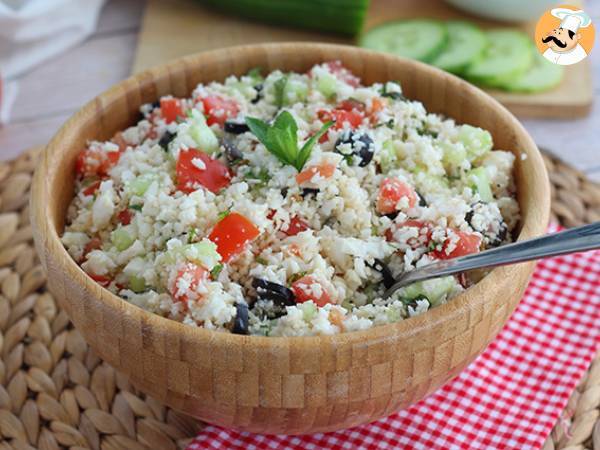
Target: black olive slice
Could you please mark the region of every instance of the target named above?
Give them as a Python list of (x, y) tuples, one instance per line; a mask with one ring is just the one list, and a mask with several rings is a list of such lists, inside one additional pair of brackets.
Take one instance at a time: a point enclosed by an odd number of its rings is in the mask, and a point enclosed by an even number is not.
[(168, 146), (172, 140), (176, 137), (176, 133), (171, 133), (170, 131), (166, 131), (161, 137), (158, 143), (161, 148), (165, 151), (168, 151)]
[(296, 304), (294, 292), (285, 286), (259, 278), (253, 278), (252, 285), (256, 290), (259, 298), (271, 300), (275, 303), (287, 306), (292, 306)]
[(236, 315), (234, 319), (232, 333), (237, 334), (241, 334), (245, 335), (249, 334), (248, 325), (249, 327), (249, 319), (248, 308), (247, 304), (243, 303), (236, 303)]
[[(370, 163), (374, 154), (374, 143), (372, 138), (367, 133), (359, 131), (354, 131), (346, 130), (335, 143), (335, 151), (349, 158), (352, 157), (352, 159), (357, 158), (359, 167), (364, 167)], [(346, 148), (341, 147), (344, 145), (350, 146), (350, 151)]]
[(395, 282), (394, 276), (388, 266), (382, 261), (378, 259), (375, 259), (373, 264), (369, 265), (372, 269), (378, 272), (382, 276), (383, 284), (386, 289), (390, 288)]
[(262, 92), (263, 90), (263, 84), (257, 84), (259, 85), (255, 85), (254, 88), (256, 91), (256, 97), (250, 101), (252, 102), (250, 103), (254, 104), (258, 103), (263, 96)]
[(224, 130), (225, 132), (238, 135), (246, 132), (250, 130), (249, 129), (248, 125), (244, 122), (237, 121), (231, 120), (226, 120), (224, 124)]
[(238, 161), (243, 159), (243, 154), (235, 144), (231, 140), (227, 139), (222, 139), (222, 146), (224, 147), (227, 160), (231, 163)]
[(309, 195), (315, 197), (320, 191), (320, 189), (316, 188), (303, 188), (301, 191), (301, 196), (304, 198)]

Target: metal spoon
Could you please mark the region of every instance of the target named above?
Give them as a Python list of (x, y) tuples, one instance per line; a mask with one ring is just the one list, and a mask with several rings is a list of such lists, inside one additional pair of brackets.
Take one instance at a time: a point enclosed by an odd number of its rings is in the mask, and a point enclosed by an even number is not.
[(402, 287), (415, 282), (455, 274), (469, 270), (499, 266), (555, 256), (600, 248), (600, 221), (591, 224), (570, 229), (557, 233), (550, 234), (536, 238), (509, 244), (478, 253), (447, 260), (442, 260), (402, 274), (384, 294), (384, 298), (388, 298), (393, 292)]

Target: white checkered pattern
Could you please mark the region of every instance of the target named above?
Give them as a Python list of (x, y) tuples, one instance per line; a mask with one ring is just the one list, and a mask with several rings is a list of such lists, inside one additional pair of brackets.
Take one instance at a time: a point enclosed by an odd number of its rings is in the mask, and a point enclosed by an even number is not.
[(524, 298), (502, 331), (481, 356), (456, 378), (428, 397), (408, 409), (368, 425), (332, 433), (293, 437), (284, 435), (268, 436), (226, 430), (208, 425), (189, 446), (187, 450), (213, 449), (264, 450), (273, 448), (295, 450), (324, 449), (415, 449), (524, 450), (540, 448), (565, 407), (571, 393), (591, 362), (600, 342), (600, 250), (546, 260), (539, 263)]

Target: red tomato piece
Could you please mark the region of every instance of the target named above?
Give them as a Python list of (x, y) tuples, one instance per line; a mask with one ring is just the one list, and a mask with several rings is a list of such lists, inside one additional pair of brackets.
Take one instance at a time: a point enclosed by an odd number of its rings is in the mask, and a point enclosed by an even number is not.
[(210, 158), (207, 154), (196, 149), (180, 150), (176, 166), (177, 186), (178, 190), (188, 193), (192, 192), (197, 189), (200, 185), (214, 193), (229, 185), (232, 177), (232, 172), (227, 166), (218, 160)]
[(125, 141), (124, 137), (122, 132), (117, 132), (110, 141), (119, 146), (119, 152), (121, 152), (125, 151), (129, 144)]
[(99, 275), (93, 274), (88, 274), (91, 278), (99, 284), (104, 287), (108, 286), (112, 280), (113, 279), (108, 276)]
[(287, 229), (281, 230), (288, 236), (294, 236), (300, 233), (309, 229), (309, 226), (304, 220), (297, 216), (291, 217), (291, 219)]
[(186, 308), (187, 308), (186, 302), (191, 299), (198, 299), (199, 295), (197, 292), (198, 287), (208, 279), (208, 272), (205, 268), (190, 262), (183, 264), (172, 281), (169, 287), (170, 292), (175, 301), (183, 302)]
[(225, 98), (220, 96), (215, 95), (213, 96), (208, 96), (201, 99), (204, 107), (204, 111), (207, 118), (207, 123), (209, 126), (216, 123), (220, 126), (223, 126), (226, 120), (231, 117), (235, 117), (239, 112), (239, 105), (234, 100)]
[(292, 283), (291, 288), (295, 295), (297, 304), (312, 300), (317, 306), (324, 306), (329, 303), (332, 303), (330, 295), (320, 282), (314, 277), (310, 275), (307, 275)]
[(117, 217), (120, 223), (124, 225), (129, 225), (131, 222), (133, 216), (132, 212), (128, 209), (125, 209), (120, 212), (119, 213)]
[[(333, 120), (335, 122), (332, 127), (334, 129), (339, 130), (344, 128), (347, 123), (350, 129), (354, 129), (361, 125), (364, 118), (364, 113), (356, 109), (349, 110), (339, 109), (335, 109), (330, 111), (324, 110), (319, 110), (317, 114), (321, 121), (326, 122)], [(326, 142), (329, 138), (329, 133), (326, 133), (319, 139), (319, 143)]]
[(413, 219), (409, 219), (402, 223), (398, 224), (394, 224), (388, 229), (385, 232), (386, 239), (389, 241), (394, 241), (394, 231), (401, 228), (413, 227), (418, 229), (419, 236), (415, 238), (411, 238), (406, 242), (414, 249), (423, 246), (428, 246), (431, 240), (433, 229), (432, 224), (428, 222)]
[(408, 208), (413, 208), (416, 204), (418, 199), (416, 193), (411, 186), (395, 178), (385, 178), (382, 182), (379, 191), (377, 202), (377, 211), (382, 214), (389, 214), (396, 211), (398, 202), (403, 198), (408, 198)]
[(221, 256), (223, 262), (227, 262), (234, 256), (240, 253), (246, 244), (256, 238), (260, 233), (259, 229), (248, 219), (244, 216), (238, 213), (232, 212), (216, 224), (208, 238), (217, 245), (217, 251)]
[(85, 261), (86, 258), (89, 253), (94, 250), (101, 249), (102, 245), (102, 241), (97, 237), (95, 237), (88, 241), (88, 242), (84, 248), (84, 250), (81, 258), (81, 262)]
[(353, 74), (350, 70), (343, 66), (339, 60), (327, 62), (325, 64), (333, 75), (340, 80), (353, 87), (358, 87), (360, 84), (360, 78)]
[(350, 111), (357, 111), (361, 112), (365, 110), (365, 105), (361, 102), (357, 100), (351, 98), (341, 101), (336, 108), (337, 110)]
[(296, 180), (298, 184), (302, 184), (308, 182), (317, 174), (323, 178), (330, 178), (334, 174), (336, 167), (334, 164), (324, 164), (322, 165), (318, 165), (310, 166), (306, 169), (296, 175)]
[(171, 123), (177, 120), (177, 117), (183, 117), (184, 113), (181, 99), (173, 98), (160, 98), (160, 104), (161, 114), (167, 124)]
[(76, 172), (83, 177), (92, 176), (106, 176), (112, 167), (117, 164), (120, 158), (120, 152), (114, 151), (109, 152), (99, 149), (88, 148), (80, 152), (76, 161)]
[(481, 243), (481, 238), (477, 234), (456, 230), (452, 230), (458, 237), (454, 247), (452, 250), (448, 251), (452, 241), (452, 238), (448, 238), (444, 243), (441, 251), (437, 250), (432, 253), (434, 257), (441, 259), (449, 259), (470, 254), (479, 252)]
[(83, 194), (87, 196), (90, 196), (95, 194), (99, 188), (101, 183), (101, 179), (92, 183), (84, 189), (83, 190)]

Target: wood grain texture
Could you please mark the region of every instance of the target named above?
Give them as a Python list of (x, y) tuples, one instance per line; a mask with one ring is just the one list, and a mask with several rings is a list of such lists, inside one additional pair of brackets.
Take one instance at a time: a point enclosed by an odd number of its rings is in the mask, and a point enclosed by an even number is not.
[(400, 79), (408, 96), (423, 102), (428, 109), (490, 130), (498, 147), (511, 150), (517, 156), (515, 172), (522, 218), (519, 240), (543, 234), (548, 221), (550, 200), (548, 179), (540, 153), (518, 121), (497, 102), (470, 84), (426, 65), (350, 47), (307, 43), (294, 43), (240, 47), (188, 56), (125, 80), (87, 104), (65, 124), (44, 151), (35, 176), (32, 191), (32, 223), (35, 241), (51, 290), (91, 347), (106, 361), (129, 376), (135, 386), (172, 407), (211, 423), (257, 432), (293, 434), (335, 430), (372, 421), (414, 403), (459, 373), (496, 335), (520, 299), (534, 266), (530, 263), (494, 269), (485, 279), (452, 301), (422, 316), (365, 331), (323, 337), (273, 338), (235, 335), (194, 328), (146, 312), (112, 295), (89, 278), (69, 256), (58, 238), (63, 229), (65, 212), (73, 194), (73, 171), (76, 155), (88, 139), (105, 139), (134, 122), (139, 105), (165, 94), (188, 95), (197, 83), (222, 79), (231, 74), (240, 75), (252, 67), (304, 71), (317, 62), (338, 58), (366, 82)]
[[(263, 42), (314, 41), (333, 43), (354, 44), (355, 40), (321, 32), (286, 28), (267, 25), (220, 13), (199, 4), (192, 4), (188, 1), (178, 0), (171, 1), (149, 0), (140, 32), (136, 57), (133, 66), (133, 73), (187, 54), (230, 46)], [(495, 90), (487, 91), (514, 113), (522, 117), (553, 118), (571, 119), (588, 115), (593, 99), (593, 91), (590, 60), (566, 68), (564, 81), (555, 89), (537, 94), (518, 94)], [(505, 23), (495, 22), (468, 15), (439, 0), (372, 0), (367, 17), (365, 28), (367, 30), (383, 22), (399, 19), (422, 17), (469, 20), (484, 28), (507, 27)], [(536, 23), (517, 25), (533, 38)], [(582, 1), (574, 0), (570, 4), (579, 5)]]

